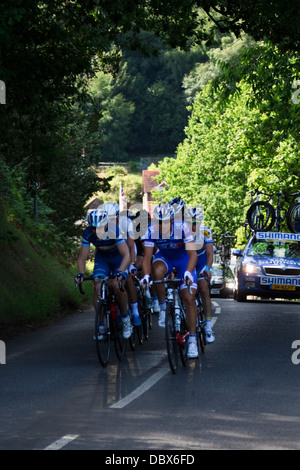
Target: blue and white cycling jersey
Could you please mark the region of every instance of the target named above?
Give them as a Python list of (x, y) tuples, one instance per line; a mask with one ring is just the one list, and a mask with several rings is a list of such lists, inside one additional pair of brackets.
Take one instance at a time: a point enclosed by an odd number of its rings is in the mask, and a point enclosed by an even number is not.
[(167, 238), (162, 238), (162, 234), (159, 230), (159, 225), (157, 222), (153, 223), (149, 226), (147, 231), (145, 235), (141, 238), (143, 242), (145, 247), (153, 247), (156, 245), (161, 255), (169, 259), (177, 259), (185, 256), (186, 252), (185, 244), (194, 241), (194, 238), (190, 231), (189, 227), (185, 222), (179, 221), (173, 221), (170, 233)]
[(118, 245), (122, 243), (127, 243), (120, 233), (119, 227), (114, 223), (109, 223), (106, 228), (106, 230), (103, 234), (100, 239), (95, 232), (89, 226), (83, 231), (82, 246), (90, 246), (91, 242), (96, 248), (93, 275), (95, 277), (108, 276), (118, 270), (122, 262), (122, 257), (118, 250)]
[(206, 252), (206, 245), (208, 244), (212, 244), (213, 242), (212, 233), (210, 229), (208, 227), (204, 226), (200, 226), (198, 231), (196, 235), (194, 236), (194, 240), (198, 257), (205, 254)]
[(118, 226), (114, 224), (109, 223), (103, 235), (100, 239), (94, 231), (93, 231), (91, 227), (88, 227), (84, 230), (82, 240), (82, 246), (87, 246), (89, 247), (91, 243), (103, 254), (108, 255), (118, 250), (117, 245), (126, 241)]
[(200, 226), (198, 231), (196, 235), (194, 235), (195, 248), (196, 248), (198, 259), (196, 267), (196, 271), (198, 276), (202, 274), (205, 269), (207, 261), (206, 245), (214, 243), (213, 242), (212, 233), (210, 229), (208, 227), (204, 226)]

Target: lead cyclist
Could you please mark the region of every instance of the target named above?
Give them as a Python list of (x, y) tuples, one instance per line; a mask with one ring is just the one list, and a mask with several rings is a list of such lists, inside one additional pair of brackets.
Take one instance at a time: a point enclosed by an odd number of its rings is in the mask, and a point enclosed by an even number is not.
[[(194, 358), (198, 357), (198, 349), (196, 341), (196, 329), (197, 311), (195, 301), (195, 297), (197, 289), (197, 279), (195, 269), (197, 261), (197, 255), (194, 244), (193, 237), (188, 227), (184, 222), (174, 220), (175, 214), (173, 208), (168, 204), (162, 203), (155, 208), (153, 214), (156, 221), (150, 225), (146, 234), (143, 238), (144, 250), (144, 254), (142, 267), (143, 275), (142, 284), (145, 282), (149, 284), (151, 273), (153, 280), (162, 280), (172, 272), (174, 266), (178, 273), (178, 277), (184, 279), (180, 287), (182, 299), (186, 307), (187, 321), (189, 331), (188, 358)], [(160, 306), (160, 310), (158, 323), (161, 328), (165, 327), (166, 308), (165, 291), (164, 284), (156, 286), (157, 293)], [(159, 249), (151, 262), (155, 246)], [(191, 286), (191, 292), (187, 287)]]

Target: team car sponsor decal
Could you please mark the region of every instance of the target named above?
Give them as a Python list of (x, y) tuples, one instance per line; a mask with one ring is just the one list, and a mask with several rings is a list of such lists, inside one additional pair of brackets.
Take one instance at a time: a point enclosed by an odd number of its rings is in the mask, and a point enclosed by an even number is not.
[(291, 285), (300, 286), (300, 277), (296, 278), (297, 277), (281, 277), (265, 276), (261, 276), (260, 280), (260, 284), (263, 285), (269, 285), (273, 284), (282, 285)]
[(295, 242), (300, 241), (300, 234), (296, 233), (291, 233), (271, 232), (256, 232), (256, 238), (259, 240), (264, 240), (285, 241), (291, 241)]

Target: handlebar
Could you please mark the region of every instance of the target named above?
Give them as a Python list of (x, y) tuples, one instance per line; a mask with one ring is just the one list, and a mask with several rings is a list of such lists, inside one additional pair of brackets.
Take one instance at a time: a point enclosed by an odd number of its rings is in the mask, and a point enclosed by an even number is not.
[[(100, 276), (95, 277), (91, 275), (92, 276), (86, 277), (88, 278), (83, 278), (83, 281), (75, 285), (76, 289), (79, 285), (79, 290), (82, 295), (86, 294), (85, 293), (83, 290), (82, 286), (82, 282), (91, 280), (98, 280), (102, 282), (108, 282), (108, 280), (112, 279), (116, 279), (116, 276), (112, 276), (114, 275), (100, 277)], [(119, 281), (119, 288), (121, 292), (124, 292), (124, 289), (122, 285), (122, 281), (120, 279)]]
[[(168, 279), (164, 278), (163, 280), (152, 281), (151, 280), (149, 284), (150, 286), (156, 284), (163, 284), (161, 283), (167, 284), (178, 283), (183, 281), (185, 283), (188, 278), (187, 276), (186, 279), (182, 278), (178, 278)], [(192, 293), (191, 290), (191, 286), (188, 286), (188, 290), (190, 294)]]

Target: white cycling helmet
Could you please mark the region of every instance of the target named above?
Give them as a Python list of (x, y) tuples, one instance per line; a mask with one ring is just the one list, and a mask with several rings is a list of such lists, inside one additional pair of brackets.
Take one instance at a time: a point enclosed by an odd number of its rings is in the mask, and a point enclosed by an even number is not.
[(108, 222), (108, 212), (100, 209), (96, 209), (96, 210), (91, 211), (88, 215), (87, 219), (89, 226), (93, 227), (97, 227), (106, 225)]
[(181, 213), (185, 206), (185, 204), (184, 200), (180, 197), (174, 197), (169, 201), (169, 205), (172, 206), (175, 215)]
[(108, 218), (110, 218), (117, 217), (119, 214), (119, 206), (117, 203), (111, 202), (106, 202), (108, 203), (104, 203), (100, 208), (108, 213)]
[(202, 222), (204, 218), (204, 214), (202, 210), (199, 208), (195, 207), (187, 210), (185, 214), (185, 220), (188, 221), (192, 221), (194, 220), (198, 222)]
[(173, 208), (167, 203), (160, 203), (159, 205), (155, 207), (153, 214), (154, 218), (157, 220), (162, 221), (174, 219), (174, 215), (175, 216)]

